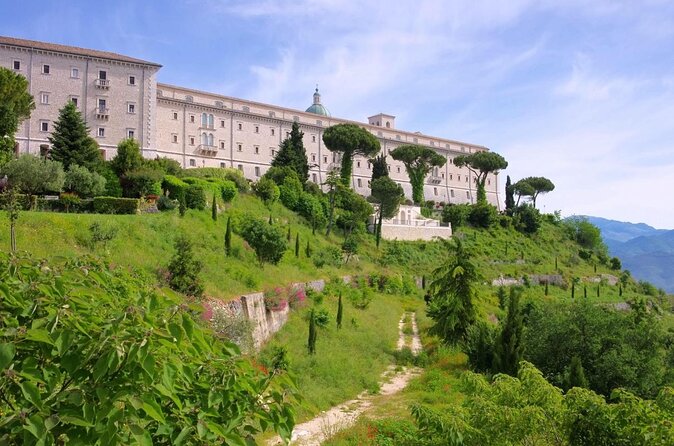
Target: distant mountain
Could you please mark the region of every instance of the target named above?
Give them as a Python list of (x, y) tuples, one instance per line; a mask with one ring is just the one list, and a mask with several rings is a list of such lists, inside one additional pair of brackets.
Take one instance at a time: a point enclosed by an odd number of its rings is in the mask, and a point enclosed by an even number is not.
[(602, 236), (612, 256), (616, 256), (621, 259), (623, 268), (628, 269), (636, 279), (648, 281), (670, 293), (674, 293), (674, 230), (668, 230), (656, 229), (643, 223), (636, 223), (623, 222), (596, 217), (586, 216), (587, 219), (601, 230)]

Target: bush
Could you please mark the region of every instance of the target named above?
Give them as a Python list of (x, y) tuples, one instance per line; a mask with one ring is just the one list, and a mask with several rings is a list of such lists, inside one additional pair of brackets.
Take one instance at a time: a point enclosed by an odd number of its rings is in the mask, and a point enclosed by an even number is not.
[(280, 192), (280, 200), (285, 207), (292, 210), (296, 210), (298, 207), (300, 196), (303, 192), (302, 185), (296, 175), (285, 177), (284, 181), (279, 188)]
[(223, 180), (221, 183), (221, 187), (220, 194), (222, 199), (224, 203), (228, 203), (235, 199), (238, 193), (238, 190), (235, 183), (229, 180)]
[(195, 258), (192, 245), (188, 238), (183, 235), (179, 235), (175, 242), (175, 253), (171, 261), (168, 266), (169, 278), (168, 283), (171, 289), (175, 290), (188, 296), (201, 297), (203, 293), (203, 283), (199, 276), (202, 268), (202, 263)]
[(280, 194), (278, 186), (269, 178), (262, 177), (254, 186), (254, 191), (256, 196), (260, 198), (269, 209), (278, 199)]
[(610, 260), (610, 268), (615, 271), (618, 271), (622, 269), (622, 264), (619, 258), (617, 257), (612, 257)]
[(242, 172), (237, 169), (225, 168), (193, 168), (184, 170), (183, 173), (186, 177), (205, 179), (228, 180), (234, 182), (239, 192), (245, 193), (250, 191), (250, 185), (248, 181), (244, 176)]
[(446, 223), (450, 223), (453, 230), (466, 225), (471, 208), (469, 204), (448, 204), (442, 211), (442, 221)]
[(307, 220), (311, 224), (312, 228), (320, 228), (327, 224), (327, 218), (320, 198), (307, 192), (302, 192), (299, 196), (298, 202), (295, 211)]
[(60, 192), (63, 186), (64, 180), (64, 173), (61, 163), (37, 157), (33, 155), (25, 154), (17, 158), (12, 160), (2, 167), (2, 174), (7, 175), (9, 186), (16, 188), (20, 192), (29, 195), (38, 195), (50, 192)]
[(164, 193), (168, 193), (168, 196), (174, 199), (178, 199), (178, 197), (184, 193), (188, 186), (188, 184), (183, 181), (179, 178), (172, 175), (165, 175), (162, 181), (161, 186), (164, 192)]
[(471, 206), (470, 213), (468, 217), (468, 220), (471, 225), (478, 228), (488, 228), (495, 222), (498, 217), (497, 211), (495, 207), (486, 203), (482, 203)]
[(273, 181), (279, 186), (283, 185), (287, 179), (292, 178), (296, 179), (299, 183), (299, 178), (296, 171), (292, 167), (288, 166), (272, 166), (266, 172), (263, 177), (269, 178)]
[(278, 264), (283, 256), (288, 247), (285, 235), (279, 227), (270, 225), (252, 217), (248, 217), (242, 222), (240, 232), (245, 241), (253, 248), (260, 264), (267, 263)]
[(123, 192), (119, 178), (110, 165), (109, 162), (105, 162), (100, 165), (98, 169), (98, 173), (106, 179), (105, 190), (102, 195), (110, 197), (122, 197)]
[(517, 208), (514, 220), (515, 228), (520, 232), (527, 234), (533, 234), (537, 232), (541, 225), (541, 219), (540, 212), (532, 206), (524, 203)]
[(184, 193), (185, 203), (187, 208), (201, 210), (205, 209), (206, 205), (206, 197), (204, 189), (199, 185), (193, 184), (187, 186)]
[(182, 171), (181, 164), (177, 161), (169, 158), (163, 157), (158, 157), (152, 160), (147, 160), (146, 163), (149, 167), (157, 170), (161, 170), (165, 175), (170, 175), (177, 176), (181, 175)]
[(340, 266), (342, 261), (342, 257), (341, 250), (333, 246), (329, 246), (325, 248), (318, 250), (312, 257), (313, 262), (316, 267), (321, 268), (324, 266), (332, 266), (336, 267)]
[(122, 186), (125, 197), (138, 198), (150, 195), (161, 195), (161, 182), (163, 178), (163, 174), (161, 171), (148, 168), (141, 168), (136, 170), (128, 172), (122, 179)]
[(79, 166), (75, 164), (71, 164), (65, 175), (64, 189), (69, 192), (72, 192), (83, 198), (89, 198), (101, 195), (106, 191), (106, 179), (102, 176), (95, 172), (91, 172), (87, 168)]
[(37, 198), (37, 209), (41, 211), (56, 212), (88, 213), (93, 212), (93, 199), (81, 199), (73, 194), (63, 194), (63, 192), (57, 200), (49, 200), (42, 198)]
[(93, 209), (95, 213), (106, 214), (137, 214), (139, 207), (139, 200), (134, 198), (99, 197), (95, 197), (93, 200)]
[(176, 208), (177, 208), (178, 204), (177, 200), (174, 200), (164, 195), (163, 195), (158, 198), (156, 205), (159, 211), (170, 211)]

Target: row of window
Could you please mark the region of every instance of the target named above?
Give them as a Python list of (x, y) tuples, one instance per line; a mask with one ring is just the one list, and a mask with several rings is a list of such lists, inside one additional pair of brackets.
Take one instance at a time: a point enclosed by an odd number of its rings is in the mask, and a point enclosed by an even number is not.
[[(50, 121), (44, 120), (39, 121), (39, 128), (41, 132), (50, 132)], [(106, 134), (106, 127), (98, 127), (97, 129), (96, 136), (100, 138), (105, 138)], [(129, 128), (126, 131), (126, 138), (135, 138), (135, 129)]]
[[(74, 79), (80, 79), (80, 69), (77, 67), (71, 67), (70, 72), (70, 77)], [(41, 73), (47, 75), (51, 74), (51, 65), (47, 64), (43, 64), (41, 67)], [(135, 86), (137, 79), (135, 75), (127, 75), (127, 85)], [(107, 81), (107, 70), (98, 70), (98, 80)], [(21, 70), (21, 60), (13, 60), (13, 69), (17, 71)]]
[[(40, 92), (40, 105), (49, 105), (51, 92)], [(97, 107), (98, 111), (107, 111), (107, 99), (103, 98), (98, 98), (97, 103)], [(133, 102), (127, 102), (127, 114), (136, 114), (136, 104)], [(79, 106), (79, 98), (76, 96), (72, 96), (68, 99), (76, 105), (74, 106)]]

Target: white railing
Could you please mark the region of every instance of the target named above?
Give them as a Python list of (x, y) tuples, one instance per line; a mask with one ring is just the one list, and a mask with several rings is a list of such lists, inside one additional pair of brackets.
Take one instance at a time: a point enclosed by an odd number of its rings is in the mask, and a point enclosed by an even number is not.
[(217, 155), (218, 150), (216, 146), (202, 144), (197, 147), (197, 152), (201, 154), (215, 156), (213, 155)]
[(109, 108), (100, 107), (95, 109), (95, 112), (97, 119), (108, 119), (109, 117)]
[(96, 87), (105, 89), (109, 88), (110, 84), (108, 79), (96, 79), (94, 82)]
[(431, 219), (412, 219), (408, 220), (394, 219), (384, 220), (381, 224), (396, 225), (408, 226), (421, 227), (442, 227), (441, 222)]

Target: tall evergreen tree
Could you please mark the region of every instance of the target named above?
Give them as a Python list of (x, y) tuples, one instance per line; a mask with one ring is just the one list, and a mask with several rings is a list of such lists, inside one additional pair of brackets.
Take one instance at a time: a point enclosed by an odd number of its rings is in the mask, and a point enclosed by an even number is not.
[(316, 324), (316, 318), (315, 311), (312, 307), (309, 314), (309, 324), (308, 347), (308, 351), (310, 355), (315, 354), (316, 346), (317, 329)]
[(584, 369), (582, 365), (580, 358), (576, 355), (574, 355), (571, 360), (568, 371), (565, 377), (565, 386), (567, 390), (576, 387), (585, 388), (589, 388), (589, 383), (585, 375)]
[(372, 173), (371, 182), (383, 176), (389, 176), (388, 166), (386, 160), (386, 155), (382, 154), (370, 160), (372, 167)]
[(73, 164), (79, 165), (91, 169), (97, 169), (101, 163), (102, 159), (97, 142), (90, 136), (85, 122), (81, 114), (73, 102), (70, 101), (60, 110), (58, 118), (54, 125), (54, 130), (49, 138), (52, 148), (50, 152), (50, 159), (61, 162), (66, 170)]
[(232, 236), (231, 225), (231, 216), (229, 216), (227, 220), (227, 223), (225, 235), (225, 252), (227, 256), (231, 256), (231, 240)]
[(14, 156), (14, 135), (18, 129), (19, 124), (30, 116), (31, 112), (35, 107), (34, 99), (30, 93), (27, 79), (22, 75), (4, 67), (0, 67), (0, 166), (9, 161)]
[(292, 128), (289, 137), (282, 141), (279, 151), (270, 164), (275, 167), (282, 167), (286, 166), (290, 167), (296, 172), (301, 183), (305, 184), (309, 177), (309, 165), (305, 149), (303, 143), (303, 137), (304, 133), (300, 131), (298, 122), (293, 122)]
[(343, 314), (343, 308), (342, 295), (340, 292), (338, 300), (338, 306), (336, 319), (337, 329), (341, 328), (342, 324)]
[(141, 168), (143, 164), (143, 160), (138, 142), (132, 138), (121, 140), (117, 147), (117, 153), (110, 162), (110, 166), (119, 178), (124, 177), (127, 173)]
[(508, 311), (505, 322), (496, 341), (494, 356), (494, 373), (505, 373), (513, 376), (517, 376), (518, 366), (523, 354), (523, 315), (519, 305), (520, 291), (515, 288), (511, 288), (510, 293)]
[(212, 214), (212, 219), (213, 221), (217, 221), (217, 209), (216, 196), (214, 192), (212, 200), (212, 210), (211, 208)]
[(295, 256), (298, 257), (299, 257), (300, 250), (300, 246), (299, 231), (296, 235), (295, 244)]
[(509, 174), (506, 179), (505, 190), (505, 209), (507, 214), (511, 216), (515, 208), (514, 191)]

